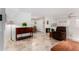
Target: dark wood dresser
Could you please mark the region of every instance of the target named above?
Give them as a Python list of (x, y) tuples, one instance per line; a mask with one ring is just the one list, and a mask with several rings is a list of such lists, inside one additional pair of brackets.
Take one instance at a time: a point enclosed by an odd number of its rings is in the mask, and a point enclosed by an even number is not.
[[(31, 27), (21, 27), (23, 28), (19, 27), (21, 28), (16, 28), (16, 41), (19, 40), (20, 40), (24, 39), (28, 37), (32, 37), (33, 35), (33, 28)], [(20, 33), (20, 35), (25, 34), (26, 34), (29, 33), (31, 34), (29, 36), (25, 36), (17, 37)]]

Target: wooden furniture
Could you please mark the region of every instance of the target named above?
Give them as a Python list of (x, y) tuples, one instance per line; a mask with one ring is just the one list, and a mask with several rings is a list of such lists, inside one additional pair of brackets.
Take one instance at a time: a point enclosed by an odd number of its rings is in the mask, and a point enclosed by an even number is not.
[(61, 41), (65, 39), (66, 39), (66, 27), (62, 26), (58, 26), (56, 29), (56, 31), (53, 31), (52, 34), (53, 34), (52, 37), (57, 40)]
[[(24, 27), (20, 28), (16, 28), (16, 40), (20, 40), (24, 39), (28, 37), (32, 37), (33, 35), (33, 28), (31, 27)], [(23, 36), (18, 38), (17, 36), (20, 34), (22, 35), (23, 34), (27, 34), (25, 33), (30, 33), (30, 35), (28, 36)]]
[(33, 27), (33, 32), (35, 33), (37, 30), (36, 26)]
[(49, 32), (49, 37), (51, 37), (52, 38), (54, 30), (55, 29), (51, 29), (51, 32)]
[(79, 51), (79, 42), (77, 42), (70, 40), (65, 40), (60, 42), (50, 49), (52, 51)]

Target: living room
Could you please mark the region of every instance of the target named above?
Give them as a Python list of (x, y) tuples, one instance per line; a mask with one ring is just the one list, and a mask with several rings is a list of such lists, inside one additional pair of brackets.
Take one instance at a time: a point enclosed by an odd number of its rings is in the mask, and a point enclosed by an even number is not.
[[(66, 40), (77, 41), (77, 42), (79, 41), (78, 36), (79, 35), (78, 30), (79, 29), (78, 25), (79, 13), (78, 15), (79, 11), (78, 11), (79, 9), (78, 8), (74, 9), (75, 8), (5, 8), (5, 16), (6, 14), (5, 18), (6, 18), (5, 20), (7, 21), (4, 22), (5, 26), (5, 30), (3, 31), (4, 33), (4, 50), (9, 51), (51, 51), (51, 48), (60, 43)], [(64, 28), (64, 32), (60, 33), (62, 32), (57, 32), (58, 29), (56, 28)], [(64, 45), (67, 45), (68, 41), (67, 43)], [(62, 48), (61, 50), (63, 50)], [(69, 43), (70, 45), (70, 42)]]

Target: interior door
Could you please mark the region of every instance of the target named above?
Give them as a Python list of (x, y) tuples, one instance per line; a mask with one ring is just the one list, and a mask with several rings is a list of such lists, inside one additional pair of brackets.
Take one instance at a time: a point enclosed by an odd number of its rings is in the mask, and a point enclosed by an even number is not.
[(45, 27), (44, 26), (44, 20), (42, 19), (40, 19), (36, 21), (36, 23), (37, 31), (44, 32)]

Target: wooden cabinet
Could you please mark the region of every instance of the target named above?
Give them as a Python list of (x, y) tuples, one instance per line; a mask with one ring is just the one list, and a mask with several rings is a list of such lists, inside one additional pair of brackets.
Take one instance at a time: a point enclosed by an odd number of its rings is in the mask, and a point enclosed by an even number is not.
[[(31, 27), (25, 27), (21, 28), (16, 28), (16, 40), (19, 40), (24, 39), (28, 37), (32, 37), (33, 35), (33, 28)], [(30, 33), (30, 35), (28, 36), (26, 36), (20, 37), (18, 39), (17, 35), (21, 34), (25, 34), (26, 33)]]

